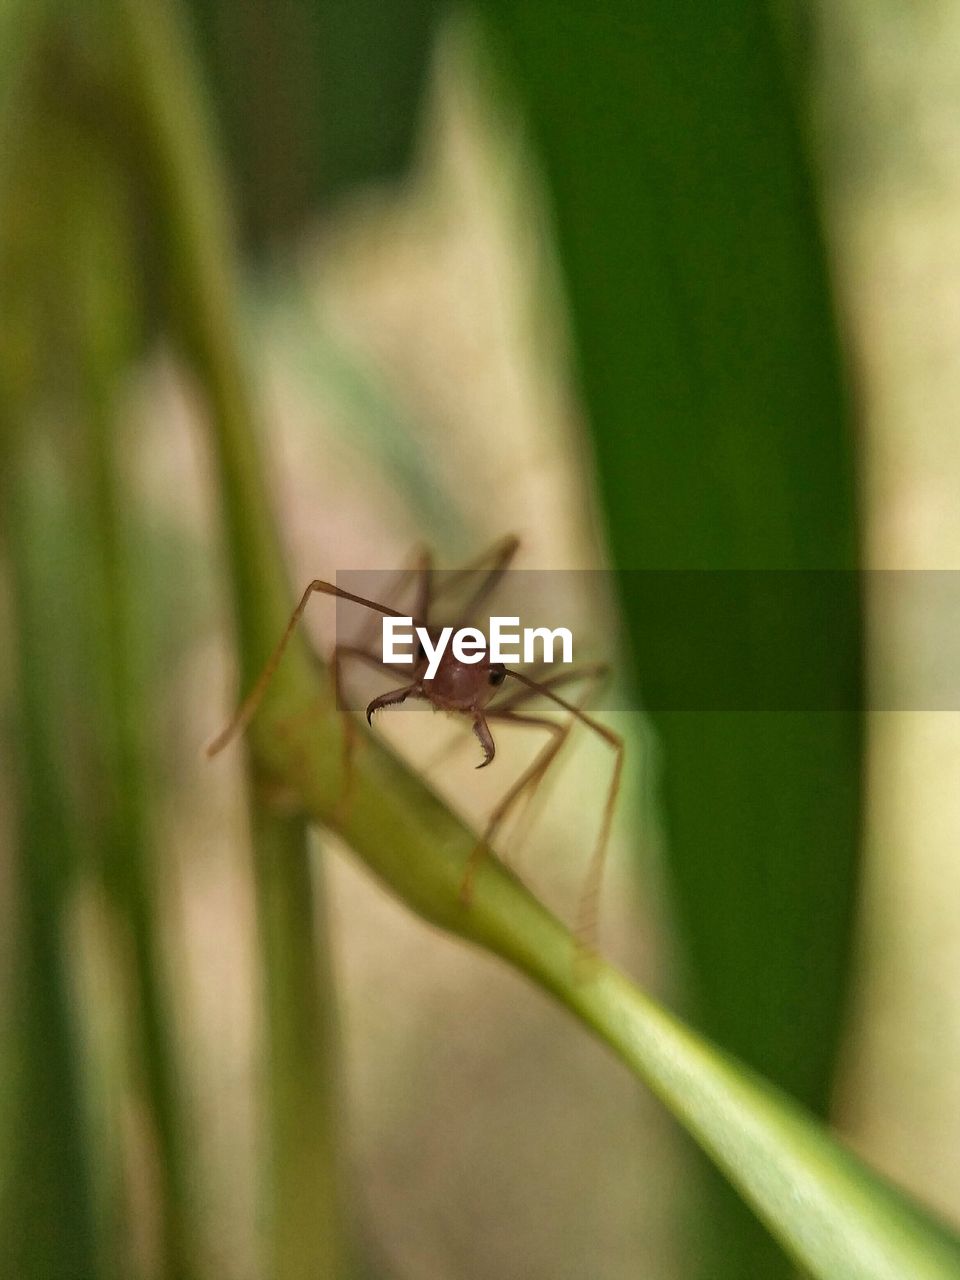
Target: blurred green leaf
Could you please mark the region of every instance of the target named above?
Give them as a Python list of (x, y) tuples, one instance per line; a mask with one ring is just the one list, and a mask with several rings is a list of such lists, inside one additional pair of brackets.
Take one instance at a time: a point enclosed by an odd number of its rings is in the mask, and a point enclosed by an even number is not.
[(258, 244), (296, 228), (315, 212), (356, 185), (400, 178), (409, 163), (431, 56), (438, 0), (354, 0), (350, 3), (330, 3), (326, 0), (278, 0), (267, 7), (249, 0), (190, 0), (218, 118), (232, 161), (244, 227)]
[(101, 1276), (96, 1198), (83, 1087), (78, 1013), (74, 1002), (65, 926), (80, 855), (68, 818), (68, 788), (59, 748), (57, 644), (44, 638), (52, 622), (49, 595), (42, 588), (46, 572), (39, 557), (50, 545), (37, 525), (37, 493), (11, 447), (4, 450), (0, 491), (4, 547), (11, 580), (19, 699), (17, 722), (17, 891), (12, 969), (14, 985), (10, 1022), (4, 1029), (2, 1160), (0, 1167), (0, 1229), (4, 1274), (58, 1280)]
[[(288, 593), (258, 463), (258, 410), (239, 324), (242, 309), (236, 253), (218, 158), (210, 143), (210, 127), (196, 66), (177, 0), (102, 0), (101, 14), (110, 33), (115, 70), (127, 74), (122, 86), (131, 129), (138, 140), (134, 173), (147, 195), (146, 206), (167, 276), (166, 325), (189, 360), (213, 424), (217, 465), (232, 478), (220, 491), (241, 667), (248, 674), (257, 669), (274, 644), (273, 619), (285, 606)], [(280, 1280), (305, 1280), (309, 1276), (349, 1274), (337, 1145), (337, 1055), (335, 1003), (322, 917), (317, 909), (321, 869), (311, 865), (304, 819), (271, 812), (260, 789), (261, 771), (251, 766), (247, 776), (256, 876), (261, 968), (266, 1019), (265, 1132), (267, 1157), (263, 1185), (269, 1214), (268, 1241), (269, 1271)], [(308, 662), (300, 650), (291, 653), (291, 669)]]
[[(30, 198), (37, 200), (24, 236), (17, 218), (3, 218), (4, 293), (21, 327), (4, 353), (5, 397), (17, 407), (11, 447), (30, 452), (22, 485), (28, 492), (40, 476), (56, 482), (35, 515), (27, 580), (43, 611), (44, 696), (35, 709), (32, 732), (48, 736), (65, 779), (60, 859), (65, 894), (82, 887), (102, 905), (104, 931), (128, 961), (118, 981), (122, 1046), (100, 1046), (105, 1061), (113, 1051), (131, 1066), (106, 1083), (83, 1051), (71, 1050), (71, 1069), (85, 1074), (91, 1112), (105, 1112), (102, 1132), (91, 1132), (87, 1195), (101, 1196), (118, 1223), (124, 1194), (115, 1149), (120, 1122), (116, 1097), (136, 1098), (154, 1176), (158, 1215), (156, 1250), (164, 1276), (192, 1275), (192, 1247), (180, 1128), (180, 1102), (157, 949), (144, 744), (148, 682), (136, 661), (140, 655), (136, 622), (145, 585), (129, 558), (127, 512), (118, 471), (122, 445), (115, 437), (116, 397), (141, 332), (130, 255), (128, 212), (115, 168), (81, 125), (83, 104), (75, 77), (60, 77), (53, 93), (49, 66), (10, 185), (4, 213)], [(49, 927), (80, 970), (62, 907), (50, 913)], [(37, 1229), (50, 1242), (58, 1237), (56, 1202)], [(55, 797), (55, 782), (41, 771), (30, 783)], [(117, 1232), (111, 1244), (115, 1256), (130, 1248), (130, 1233)], [(81, 1007), (76, 1018), (89, 1035), (90, 1009)]]
[(141, 596), (147, 588), (142, 563), (135, 559), (134, 513), (124, 491), (122, 459), (129, 440), (118, 411), (119, 392), (142, 331), (142, 299), (136, 286), (130, 231), (130, 210), (117, 169), (83, 135), (72, 137), (72, 156), (61, 167), (61, 182), (67, 192), (64, 221), (73, 228), (70, 257), (59, 274), (64, 302), (70, 316), (78, 383), (76, 400), (82, 419), (81, 463), (73, 478), (75, 500), (87, 519), (78, 522), (89, 579), (81, 607), (92, 640), (83, 716), (89, 727), (89, 792), (98, 799), (88, 817), (96, 861), (120, 935), (129, 939), (127, 984), (132, 992), (125, 1020), (134, 1062), (132, 1089), (141, 1098), (155, 1155), (163, 1275), (184, 1280), (197, 1274), (195, 1235), (185, 1139), (185, 1106), (159, 940), (158, 866), (150, 832), (153, 803), (147, 744), (151, 682), (144, 663)]
[[(547, 0), (521, 5), (485, 0), (505, 63), (518, 86), (547, 175), (615, 562), (623, 569), (853, 568), (858, 562), (853, 447), (814, 197), (771, 14), (761, 0), (719, 0), (715, 3), (615, 0), (601, 6)], [(712, 1036), (823, 1115), (844, 1012), (860, 830), (860, 620), (854, 580), (820, 646), (798, 653), (804, 628), (798, 625), (792, 651), (766, 655), (769, 662), (807, 663), (813, 681), (845, 686), (845, 709), (835, 713), (653, 712), (660, 741), (668, 852), (680, 926), (689, 954), (696, 1019)], [(705, 1276), (787, 1275), (790, 1268), (729, 1196), (718, 1189), (715, 1248), (701, 1251)], [(624, 574), (624, 605), (640, 694), (671, 659), (657, 621), (633, 597)], [(724, 643), (747, 652), (756, 602), (747, 598), (741, 616), (715, 619)]]

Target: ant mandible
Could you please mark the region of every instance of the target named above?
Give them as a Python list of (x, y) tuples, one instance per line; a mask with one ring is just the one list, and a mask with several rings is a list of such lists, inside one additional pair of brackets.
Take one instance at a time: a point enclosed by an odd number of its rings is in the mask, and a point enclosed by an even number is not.
[[(615, 757), (598, 837), (586, 874), (578, 914), (577, 936), (584, 945), (592, 943), (606, 851), (622, 772), (624, 747), (621, 737), (588, 715), (581, 706), (562, 697), (556, 689), (572, 683), (594, 684), (607, 674), (606, 664), (576, 667), (539, 681), (482, 655), (480, 662), (466, 663), (456, 657), (451, 647), (445, 649), (432, 679), (426, 679), (427, 661), (422, 649), (411, 670), (389, 664), (369, 648), (359, 644), (334, 646), (332, 668), (339, 705), (343, 708), (342, 670), (344, 659), (360, 660), (380, 670), (412, 677), (408, 682), (373, 699), (365, 710), (369, 725), (377, 711), (415, 699), (427, 700), (434, 708), (469, 718), (484, 753), (479, 769), (491, 764), (497, 751), (490, 725), (491, 721), (548, 731), (552, 739), (503, 796), (491, 814), (481, 839), (466, 861), (461, 886), (461, 899), (467, 906), (471, 899), (474, 876), (480, 861), (514, 803), (539, 785), (576, 721), (581, 722), (613, 748)], [(415, 605), (412, 616), (322, 580), (314, 580), (306, 587), (265, 667), (231, 721), (206, 748), (207, 757), (214, 757), (251, 721), (314, 592), (349, 601), (385, 616), (413, 618), (414, 625), (424, 627), (433, 641), (438, 630), (428, 620), (435, 597), (432, 558), (425, 551), (402, 577), (416, 579)], [(453, 587), (485, 565), (490, 566), (461, 610), (463, 619), (469, 619), (496, 587), (517, 553), (519, 541), (510, 535), (470, 565), (446, 576), (445, 588)], [(565, 724), (541, 715), (518, 712), (518, 708), (539, 697), (547, 699), (569, 714)], [(521, 687), (503, 697), (500, 693), (508, 677)]]

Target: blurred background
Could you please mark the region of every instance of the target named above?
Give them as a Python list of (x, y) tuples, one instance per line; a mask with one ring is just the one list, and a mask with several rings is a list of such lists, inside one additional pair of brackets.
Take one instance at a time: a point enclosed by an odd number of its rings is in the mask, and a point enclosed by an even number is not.
[[(0, 752), (0, 1275), (34, 1280), (115, 1277), (701, 1277), (793, 1275), (790, 1263), (688, 1147), (656, 1102), (582, 1030), (505, 967), (424, 926), (322, 832), (289, 889), (304, 916), (286, 951), (270, 944), (268, 889), (253, 850), (241, 751), (200, 759), (239, 695), (230, 564), (238, 524), (220, 498), (226, 457), (210, 420), (248, 417), (262, 454), (291, 590), (346, 569), (399, 569), (422, 542), (453, 568), (510, 532), (521, 538), (520, 568), (960, 568), (960, 362), (960, 5), (843, 0), (830, 6), (723, 1), (708, 18), (692, 3), (531, 4), (283, 0), (271, 6), (210, 0), (102, 0), (74, 9), (6, 0), (0, 19)], [(610, 714), (630, 753), (600, 917), (603, 948), (637, 980), (832, 1122), (863, 1156), (954, 1222), (960, 1222), (960, 931), (957, 927), (960, 725), (956, 711), (869, 711), (871, 678), (918, 662), (907, 622), (866, 583), (863, 617), (842, 615), (814, 663), (848, 659), (849, 709), (833, 714)], [(604, 759), (581, 734), (507, 852), (549, 906), (570, 921), (602, 801)], [(441, 720), (398, 711), (376, 726), (476, 826), (537, 746), (503, 736), (494, 777), (474, 774), (470, 735)], [(640, 691), (657, 670), (657, 625), (622, 596), (591, 601), (597, 648), (617, 653), (618, 678)], [(284, 1096), (304, 1099), (302, 1142), (283, 1147), (270, 1123)], [(307, 625), (321, 654), (333, 644), (333, 609), (318, 601)], [(277, 1010), (290, 1011), (289, 1044), (277, 1050)]]

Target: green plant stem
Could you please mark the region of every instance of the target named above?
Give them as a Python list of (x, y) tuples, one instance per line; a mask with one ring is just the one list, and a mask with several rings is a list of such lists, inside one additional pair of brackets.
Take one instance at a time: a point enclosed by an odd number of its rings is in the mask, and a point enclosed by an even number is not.
[[(273, 643), (272, 621), (289, 596), (256, 443), (256, 414), (237, 325), (241, 307), (230, 225), (187, 38), (178, 26), (176, 6), (152, 0), (104, 0), (104, 12), (115, 15), (119, 65), (127, 68), (126, 94), (139, 137), (139, 173), (150, 191), (158, 230), (165, 239), (171, 294), (171, 327), (188, 353), (208, 407), (218, 471), (226, 479), (220, 489), (241, 668), (247, 677), (260, 666)], [(321, 868), (311, 868), (304, 821), (276, 815), (258, 796), (256, 760), (250, 760), (250, 806), (266, 1011), (271, 1275), (280, 1280), (345, 1275), (347, 1265), (336, 1147), (336, 1048), (334, 998), (318, 901)], [(300, 701), (312, 678), (306, 650), (296, 645), (282, 685)]]
[[(278, 553), (278, 537), (270, 513), (257, 442), (257, 415), (238, 327), (242, 308), (235, 255), (235, 236), (210, 135), (209, 113), (203, 104), (189, 40), (180, 25), (178, 6), (169, 0), (99, 0), (104, 14), (116, 20), (111, 31), (117, 43), (116, 65), (125, 72), (125, 100), (137, 146), (137, 178), (146, 185), (165, 259), (171, 329), (186, 349), (216, 430), (211, 434), (219, 469), (231, 476), (221, 495), (242, 662), (248, 677), (258, 668), (275, 641), (263, 612), (285, 609), (289, 591)], [(305, 651), (295, 645), (290, 669), (309, 667)], [(257, 475), (259, 484), (250, 486), (250, 475)]]
[(256, 739), (262, 767), (298, 790), (308, 811), (319, 822), (336, 830), (388, 887), (428, 921), (505, 958), (550, 993), (605, 1042), (656, 1092), (798, 1261), (823, 1280), (894, 1280), (960, 1276), (960, 1243), (845, 1149), (802, 1108), (666, 1012), (600, 959), (586, 969), (579, 965), (573, 937), (499, 864), (489, 859), (478, 872), (472, 906), (465, 907), (458, 896), (463, 866), (477, 838), (391, 753), (366, 733), (357, 751), (349, 813), (338, 816), (338, 769), (330, 763), (340, 745), (339, 717), (328, 702), (326, 720), (312, 721), (309, 735), (290, 737), (286, 708), (276, 720), (274, 706), (267, 702)]
[(98, 776), (106, 801), (97, 815), (97, 858), (120, 938), (128, 944), (129, 970), (123, 987), (130, 992), (126, 1021), (131, 1036), (136, 1090), (141, 1094), (156, 1146), (162, 1275), (185, 1280), (196, 1274), (196, 1254), (183, 1140), (183, 1099), (175, 1058), (156, 928), (157, 913), (144, 737), (148, 716), (136, 623), (143, 586), (129, 562), (127, 530), (118, 462), (126, 439), (117, 416), (117, 392), (136, 337), (140, 298), (130, 296), (124, 282), (132, 279), (129, 223), (116, 170), (88, 140), (68, 132), (60, 169), (65, 223), (73, 227), (70, 258), (62, 264), (61, 277), (79, 369), (79, 401), (86, 431), (84, 465), (78, 469), (79, 503), (90, 521), (90, 591), (83, 594), (97, 658), (90, 721), (97, 726)]
[[(624, 638), (658, 746), (664, 865), (683, 964), (686, 1006), (699, 1028), (818, 1114), (826, 1116), (846, 1021), (862, 839), (863, 645), (858, 580), (836, 573), (829, 607), (819, 619), (801, 590), (784, 600), (775, 640), (764, 600), (766, 575), (727, 570), (854, 569), (859, 562), (857, 468), (861, 446), (840, 351), (815, 183), (801, 145), (797, 100), (774, 29), (769, 0), (606, 0), (602, 6), (565, 0), (479, 0), (489, 47), (490, 96), (512, 92), (547, 199), (575, 353), (575, 375), (590, 433), (611, 557), (620, 569)], [(702, 1280), (791, 1280), (794, 1270), (718, 1180), (706, 1178), (685, 1218)], [(775, 671), (787, 690), (799, 672), (824, 694), (823, 711), (716, 711), (709, 695), (678, 712), (659, 693), (673, 682), (678, 636), (705, 660), (754, 674), (751, 694)], [(737, 595), (702, 611), (710, 622), (697, 637), (649, 600), (642, 570), (694, 569)], [(729, 688), (719, 674), (712, 692), (726, 698)]]
[[(59, 751), (59, 708), (51, 704), (56, 647), (44, 642), (43, 632), (50, 616), (37, 549), (42, 545), (27, 440), (16, 423), (4, 422), (0, 488), (3, 544), (9, 569), (17, 662), (17, 797), (19, 810), (16, 932), (13, 956), (14, 1002), (4, 1047), (14, 1060), (0, 1063), (6, 1077), (0, 1126), (4, 1158), (0, 1174), (0, 1233), (5, 1274), (56, 1279), (104, 1275), (88, 1120), (84, 1104), (81, 1062), (82, 1037), (73, 1000), (64, 928), (77, 862), (68, 815), (68, 788)], [(3, 378), (3, 412), (18, 417), (25, 406), (8, 400), (9, 379)]]
[(322, 944), (326, 932), (320, 868), (310, 863), (307, 828), (302, 817), (281, 817), (258, 805), (254, 814), (254, 844), (261, 950), (268, 989), (266, 993), (270, 1132), (272, 1256), (269, 1274), (279, 1280), (313, 1280), (318, 1276), (340, 1277), (346, 1274), (343, 1208), (339, 1179), (336, 1056), (332, 1049), (338, 1042), (331, 977)]

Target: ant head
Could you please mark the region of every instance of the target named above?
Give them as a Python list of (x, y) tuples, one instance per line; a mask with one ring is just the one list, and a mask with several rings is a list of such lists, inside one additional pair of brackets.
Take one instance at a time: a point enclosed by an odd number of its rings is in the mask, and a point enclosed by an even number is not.
[(494, 695), (508, 673), (503, 663), (491, 663), (484, 657), (481, 661), (468, 663), (457, 658), (449, 647), (441, 657), (434, 677), (430, 679), (423, 676), (420, 681), (420, 695), (441, 709), (472, 712), (479, 711)]

